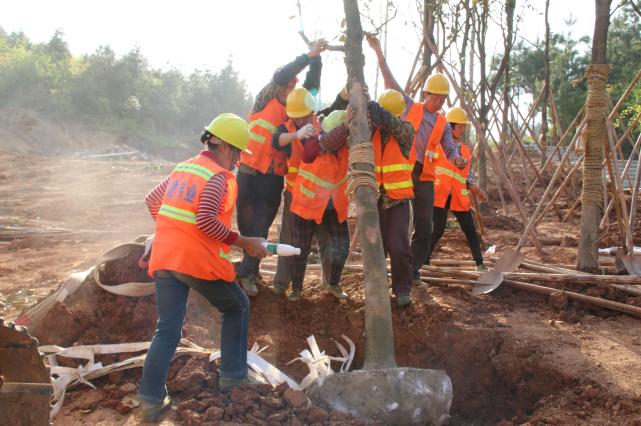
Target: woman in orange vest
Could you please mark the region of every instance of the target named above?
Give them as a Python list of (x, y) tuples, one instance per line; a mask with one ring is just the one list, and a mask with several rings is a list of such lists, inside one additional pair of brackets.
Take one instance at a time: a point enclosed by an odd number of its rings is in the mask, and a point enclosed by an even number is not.
[[(313, 236), (323, 235), (318, 238), (323, 265), (324, 286), (327, 291), (338, 299), (347, 299), (347, 295), (340, 287), (339, 283), (344, 265), (349, 253), (350, 240), (347, 219), (348, 201), (346, 192), (348, 160), (347, 127), (353, 116), (353, 109), (349, 107), (347, 111), (334, 111), (322, 121), (322, 132), (319, 139), (309, 138), (303, 141), (303, 151), (297, 174), (292, 188), (291, 215), (291, 226), (288, 243), (301, 249), (301, 255), (288, 257), (286, 261), (292, 284), (292, 291), (288, 299), (295, 301), (301, 298), (306, 267)], [(285, 142), (286, 134), (280, 134), (281, 144)]]
[(190, 289), (197, 291), (222, 313), (220, 388), (224, 390), (239, 385), (253, 382), (247, 375), (247, 340), (249, 316), (249, 300), (238, 284), (234, 282), (235, 274), (230, 255), (230, 246), (233, 245), (260, 259), (270, 253), (261, 244), (265, 239), (242, 236), (230, 229), (237, 193), (236, 179), (232, 173), (241, 152), (246, 152), (249, 135), (247, 123), (235, 114), (221, 114), (212, 121), (201, 137), (201, 142), (208, 146), (198, 156), (177, 165), (173, 172), (146, 196), (147, 206), (156, 223), (155, 235), (149, 265), (149, 273), (155, 280), (158, 317), (157, 328), (145, 360), (138, 398), (143, 402), (143, 417), (145, 421), (157, 421), (161, 414), (170, 404), (165, 385), (169, 366), (179, 342)]
[[(283, 154), (272, 149), (271, 140), (278, 126), (287, 120), (285, 105), (287, 95), (294, 89), (297, 81), (296, 75), (309, 64), (310, 68), (303, 86), (312, 91), (318, 91), (322, 66), (320, 55), (328, 43), (322, 39), (317, 41), (307, 54), (300, 55), (296, 60), (276, 71), (271, 82), (257, 94), (249, 119), (250, 136), (248, 148), (251, 153), (241, 153), (239, 170), (237, 175), (239, 191), (237, 203), (237, 221), (239, 231), (244, 235), (266, 238), (280, 205), (284, 177), (287, 171), (286, 159)], [(258, 292), (259, 260), (246, 252), (238, 271), (239, 282), (249, 296), (255, 296)]]
[(454, 107), (446, 114), (446, 118), (452, 129), (452, 134), (460, 154), (467, 160), (467, 166), (462, 171), (452, 164), (442, 155), (435, 161), (435, 183), (434, 216), (433, 220), (434, 228), (431, 239), (431, 245), (428, 255), (427, 263), (429, 264), (433, 250), (444, 232), (448, 214), (448, 209), (452, 211), (465, 235), (474, 259), (477, 265), (477, 271), (483, 272), (488, 270), (483, 263), (483, 258), (479, 239), (477, 235), (472, 215), (470, 211), (470, 192), (483, 202), (487, 202), (487, 194), (476, 185), (473, 179), (473, 175), (470, 171), (470, 162), (471, 154), (469, 149), (465, 144), (461, 143), (461, 139), (465, 132), (468, 121), (467, 113), (460, 107)]
[(369, 116), (373, 129), (372, 141), (375, 163), (375, 174), (380, 188), (378, 206), (381, 232), (385, 251), (389, 253), (391, 263), (392, 289), (398, 306), (405, 306), (411, 303), (411, 292), (413, 267), (409, 236), (410, 202), (414, 197), (412, 174), (415, 161), (415, 153), (413, 149), (414, 131), (412, 124), (398, 118), (405, 110), (405, 101), (401, 92), (388, 88), (378, 99), (378, 103), (371, 100), (368, 104)]

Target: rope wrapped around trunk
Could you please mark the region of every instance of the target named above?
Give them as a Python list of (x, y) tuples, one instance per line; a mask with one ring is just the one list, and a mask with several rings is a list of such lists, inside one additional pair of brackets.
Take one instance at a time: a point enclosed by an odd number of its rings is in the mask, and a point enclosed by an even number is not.
[(606, 87), (608, 80), (609, 64), (590, 64), (585, 72), (588, 85), (588, 93), (586, 105), (587, 129), (587, 140), (583, 172), (584, 178), (582, 196), (582, 204), (603, 207), (602, 180), (602, 163), (604, 156), (604, 148), (606, 141), (605, 115), (606, 111), (607, 97)]
[(350, 177), (347, 189), (347, 193), (352, 197), (359, 186), (370, 186), (376, 191), (378, 191), (378, 185), (375, 173), (371, 171), (362, 170), (358, 170), (353, 166), (358, 163), (371, 165), (373, 170), (375, 166), (372, 144), (369, 141), (356, 144), (350, 146), (349, 155), (349, 177)]

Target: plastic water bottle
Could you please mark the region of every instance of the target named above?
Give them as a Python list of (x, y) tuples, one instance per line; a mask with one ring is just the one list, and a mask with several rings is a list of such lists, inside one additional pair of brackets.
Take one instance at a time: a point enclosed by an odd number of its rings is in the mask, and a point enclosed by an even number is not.
[(283, 256), (291, 256), (300, 255), (301, 251), (300, 248), (297, 248), (290, 245), (284, 244), (280, 244), (267, 242), (263, 242), (262, 245), (274, 255)]

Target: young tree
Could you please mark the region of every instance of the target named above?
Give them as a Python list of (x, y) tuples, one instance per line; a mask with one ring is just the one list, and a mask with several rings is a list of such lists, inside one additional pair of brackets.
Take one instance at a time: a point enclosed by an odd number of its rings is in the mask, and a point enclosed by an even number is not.
[(598, 252), (599, 228), (603, 209), (602, 164), (604, 156), (604, 146), (607, 142), (605, 124), (607, 100), (606, 86), (608, 81), (609, 67), (606, 63), (607, 37), (610, 20), (610, 8), (611, 0), (595, 0), (596, 12), (591, 61), (586, 73), (588, 82), (588, 94), (586, 107), (587, 129), (587, 138), (583, 168), (583, 185), (581, 197), (582, 204), (581, 227), (577, 263), (577, 270), (588, 272), (594, 272), (599, 270)]

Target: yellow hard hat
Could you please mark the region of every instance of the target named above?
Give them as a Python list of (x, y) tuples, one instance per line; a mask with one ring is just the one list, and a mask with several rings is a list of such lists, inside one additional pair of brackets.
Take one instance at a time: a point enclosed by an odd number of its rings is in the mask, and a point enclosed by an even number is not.
[(380, 95), (377, 101), (382, 107), (390, 113), (397, 117), (401, 115), (405, 110), (406, 106), (404, 97), (399, 91), (392, 89), (387, 89)]
[(448, 123), (467, 124), (469, 122), (467, 114), (463, 108), (459, 107), (454, 107), (448, 111), (445, 117)]
[(313, 112), (314, 106), (314, 101), (310, 92), (306, 89), (301, 87), (302, 88), (296, 88), (290, 91), (286, 99), (286, 111), (288, 116), (292, 118), (299, 118), (304, 117)]
[(345, 122), (346, 112), (345, 110), (334, 110), (322, 121), (321, 126), (324, 132), (329, 132)]
[(249, 138), (249, 130), (247, 122), (240, 117), (232, 113), (222, 113), (212, 120), (210, 124), (205, 129), (212, 134), (223, 141), (245, 152), (250, 153), (247, 149)]
[(445, 95), (449, 95), (449, 83), (447, 79), (444, 75), (439, 73), (435, 73), (430, 76), (427, 80), (423, 88), (423, 91), (435, 94)]

